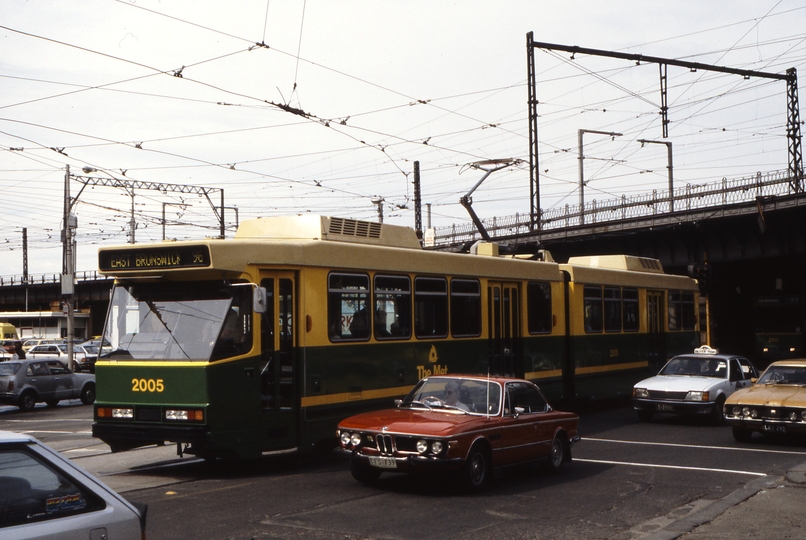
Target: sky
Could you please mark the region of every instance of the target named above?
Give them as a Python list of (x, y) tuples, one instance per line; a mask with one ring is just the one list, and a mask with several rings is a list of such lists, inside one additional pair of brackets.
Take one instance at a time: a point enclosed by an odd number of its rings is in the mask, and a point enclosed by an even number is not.
[[(152, 242), (195, 239), (221, 234), (216, 212), (224, 195), (225, 236), (232, 237), (239, 220), (307, 212), (377, 222), (415, 227), (414, 163), (419, 162), (423, 225), (439, 228), (469, 224), (471, 217), (459, 201), (485, 174), (471, 165), (488, 160), (510, 160), (510, 165), (489, 175), (472, 193), (473, 210), (483, 219), (530, 213), (527, 33), (537, 42), (623, 52), (778, 74), (794, 67), (803, 75), (806, 62), (806, 4), (798, 0), (624, 1), (444, 0), (2, 0), (0, 7), (0, 210), (0, 277), (21, 276), (24, 268), (23, 229), (26, 234), (29, 275), (62, 272), (61, 234), (67, 184), (71, 213), (76, 216), (77, 271), (96, 271), (98, 246), (132, 242)], [(652, 64), (534, 48), (538, 124), (539, 207), (545, 211), (579, 204), (579, 129), (620, 135), (584, 134), (584, 202), (634, 196), (668, 189), (666, 144), (639, 144), (640, 139), (672, 143), (675, 189), (788, 168), (786, 82), (668, 66), (669, 137), (661, 132), (659, 67)]]

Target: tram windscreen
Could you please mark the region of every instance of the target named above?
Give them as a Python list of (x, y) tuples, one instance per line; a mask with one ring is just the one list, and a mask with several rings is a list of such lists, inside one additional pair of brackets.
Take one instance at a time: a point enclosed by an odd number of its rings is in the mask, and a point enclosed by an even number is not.
[(104, 348), (110, 352), (103, 353), (101, 359), (169, 361), (215, 360), (246, 353), (251, 349), (252, 339), (252, 289), (250, 285), (228, 285), (220, 282), (117, 284), (113, 290), (104, 333)]

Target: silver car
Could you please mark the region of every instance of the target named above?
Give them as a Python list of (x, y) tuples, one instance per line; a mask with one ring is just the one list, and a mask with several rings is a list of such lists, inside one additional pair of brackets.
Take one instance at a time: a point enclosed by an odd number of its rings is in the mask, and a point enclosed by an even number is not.
[(132, 504), (91, 475), (33, 437), (0, 430), (0, 533), (1, 538), (49, 540), (69, 538), (124, 540), (140, 540), (146, 537), (145, 531), (147, 506)]
[(38, 402), (43, 402), (52, 407), (57, 405), (60, 400), (79, 398), (86, 405), (94, 403), (96, 394), (95, 385), (95, 376), (91, 374), (74, 373), (65, 364), (58, 360), (34, 360), (13, 360), (0, 362), (0, 404), (16, 405), (23, 411), (32, 410)]

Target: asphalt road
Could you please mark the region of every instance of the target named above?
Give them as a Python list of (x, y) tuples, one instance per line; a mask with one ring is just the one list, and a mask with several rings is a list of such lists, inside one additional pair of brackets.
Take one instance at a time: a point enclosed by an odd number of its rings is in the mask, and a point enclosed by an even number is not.
[(748, 445), (734, 442), (729, 426), (713, 426), (697, 419), (668, 416), (643, 424), (629, 407), (612, 407), (581, 414), (580, 426), (582, 441), (573, 447), (574, 459), (559, 476), (546, 476), (535, 466), (500, 471), (491, 489), (473, 497), (457, 491), (447, 478), (420, 479), (399, 475), (383, 476), (377, 487), (358, 484), (350, 475), (347, 461), (335, 454), (291, 456), (246, 462), (208, 464), (192, 458), (178, 458), (174, 446), (154, 447), (111, 455), (107, 446), (91, 437), (91, 409), (76, 400), (51, 409), (41, 406), (31, 413), (22, 413), (11, 407), (0, 407), (0, 429), (30, 433), (65, 454), (131, 500), (149, 503), (148, 540), (177, 539), (252, 539), (307, 538), (336, 540), (452, 538), (472, 539), (581, 538), (631, 539), (640, 537), (713, 502), (759, 478), (784, 474), (788, 468), (806, 462), (806, 442), (756, 438)]

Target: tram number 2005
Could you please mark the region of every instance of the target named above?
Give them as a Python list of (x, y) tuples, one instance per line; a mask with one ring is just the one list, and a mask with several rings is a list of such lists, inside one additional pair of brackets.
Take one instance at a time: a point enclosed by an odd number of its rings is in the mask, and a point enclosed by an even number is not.
[(134, 378), (132, 381), (132, 392), (163, 392), (164, 388), (163, 379), (154, 379)]

